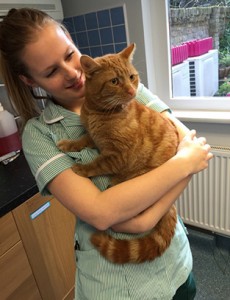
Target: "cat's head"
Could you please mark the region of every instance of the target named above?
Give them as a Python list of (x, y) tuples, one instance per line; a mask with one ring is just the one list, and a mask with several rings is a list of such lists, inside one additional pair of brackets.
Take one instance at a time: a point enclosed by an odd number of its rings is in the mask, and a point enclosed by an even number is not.
[(108, 111), (125, 105), (135, 97), (139, 81), (139, 75), (132, 63), (133, 56), (135, 49), (135, 44), (133, 44), (116, 54), (108, 54), (104, 56), (95, 58), (94, 59), (86, 55), (82, 55), (80, 60), (82, 68), (86, 77), (85, 92), (87, 101), (90, 102), (99, 109), (108, 110)]

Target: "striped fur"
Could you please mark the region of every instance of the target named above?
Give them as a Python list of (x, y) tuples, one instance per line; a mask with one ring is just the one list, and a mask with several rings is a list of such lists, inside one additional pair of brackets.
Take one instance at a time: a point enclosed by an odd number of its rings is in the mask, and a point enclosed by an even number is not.
[(173, 236), (175, 231), (175, 226), (177, 221), (176, 214), (176, 210), (175, 206), (172, 206), (169, 211), (158, 223), (155, 228), (153, 228), (151, 232), (144, 236), (140, 238), (136, 238), (129, 240), (119, 240), (112, 237), (105, 232), (98, 232), (92, 235), (91, 240), (92, 244), (98, 249), (102, 256), (103, 256), (113, 263), (121, 264), (128, 263), (140, 263), (153, 260), (157, 257), (161, 256), (168, 247)]
[[(81, 120), (87, 131), (86, 135), (76, 141), (63, 140), (59, 142), (58, 147), (64, 151), (79, 151), (85, 147), (97, 147), (100, 153), (95, 160), (87, 164), (77, 164), (73, 166), (73, 170), (80, 175), (87, 177), (102, 175), (112, 175), (112, 186), (119, 183), (142, 174), (161, 165), (175, 154), (178, 144), (178, 133), (174, 124), (159, 113), (137, 102), (135, 97), (139, 81), (139, 75), (132, 63), (135, 45), (133, 44), (117, 54), (112, 54), (94, 59), (87, 56), (81, 56), (81, 64), (86, 76), (85, 93), (85, 100), (81, 113)], [(173, 205), (168, 213), (164, 216), (152, 230), (142, 237), (128, 240), (120, 240), (113, 237), (106, 232), (97, 232), (92, 235), (91, 242), (105, 258), (116, 264), (133, 263), (140, 263), (152, 260), (162, 255), (169, 245), (174, 234), (177, 218), (176, 210)]]

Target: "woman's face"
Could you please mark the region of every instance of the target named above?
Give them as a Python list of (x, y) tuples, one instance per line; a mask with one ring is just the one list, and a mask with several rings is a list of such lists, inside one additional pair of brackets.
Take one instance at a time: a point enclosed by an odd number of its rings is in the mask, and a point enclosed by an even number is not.
[(30, 79), (20, 74), (20, 78), (27, 84), (34, 87), (38, 86), (42, 88), (54, 97), (57, 103), (73, 111), (79, 107), (84, 99), (84, 88), (85, 78), (80, 65), (80, 53), (71, 40), (63, 31), (61, 28), (54, 24), (48, 24), (43, 30), (38, 33), (38, 40), (27, 45), (22, 54), (22, 58), (28, 69), (30, 75), (32, 79)]

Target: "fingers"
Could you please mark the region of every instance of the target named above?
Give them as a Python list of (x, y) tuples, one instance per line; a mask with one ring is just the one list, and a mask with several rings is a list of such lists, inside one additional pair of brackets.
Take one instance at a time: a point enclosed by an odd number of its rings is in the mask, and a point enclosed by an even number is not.
[(206, 144), (200, 144), (205, 147), (203, 148), (207, 151), (210, 151), (211, 150), (211, 146), (209, 144), (205, 143)]
[(213, 158), (214, 155), (210, 152), (209, 152), (207, 156), (208, 161)]
[(196, 136), (196, 130), (193, 129), (191, 130), (186, 134), (184, 138), (188, 140), (193, 140)]
[(205, 152), (205, 157), (204, 159), (205, 165), (204, 169), (208, 168), (208, 164), (209, 160), (213, 158), (213, 154), (210, 152), (211, 148), (211, 146), (210, 145), (206, 143), (206, 139), (202, 140), (201, 139), (200, 143), (204, 143), (205, 140), (205, 144), (203, 145), (204, 144), (200, 144), (201, 148), (203, 148)]
[(209, 144), (205, 144), (204, 147), (204, 148), (207, 152), (207, 161), (208, 161), (213, 158), (213, 154), (209, 151), (211, 151), (211, 146)]
[(201, 144), (199, 145), (204, 146), (207, 142), (206, 138), (204, 137), (200, 137), (196, 140)]
[(208, 143), (207, 145), (207, 141), (205, 137), (202, 137), (196, 138), (196, 132), (195, 130), (191, 130), (187, 135), (186, 137), (185, 135), (185, 139), (187, 136), (187, 140), (191, 138), (192, 141), (199, 144), (199, 145), (204, 146), (205, 146), (205, 150), (208, 151), (212, 150), (211, 149), (211, 147)]

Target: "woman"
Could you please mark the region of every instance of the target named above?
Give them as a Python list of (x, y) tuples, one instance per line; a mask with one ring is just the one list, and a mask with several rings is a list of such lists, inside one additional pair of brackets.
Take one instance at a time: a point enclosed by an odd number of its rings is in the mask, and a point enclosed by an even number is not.
[[(29, 9), (12, 9), (1, 23), (0, 32), (1, 64), (2, 75), (9, 94), (18, 112), (26, 123), (23, 134), (23, 149), (28, 162), (37, 182), (40, 191), (43, 195), (52, 194), (77, 216), (76, 237), (80, 248), (76, 251), (78, 272), (76, 280), (76, 300), (87, 299), (93, 300), (124, 299), (193, 299), (195, 291), (191, 275), (192, 259), (188, 241), (182, 225), (178, 222), (175, 235), (170, 246), (163, 255), (152, 262), (139, 264), (114, 265), (104, 260), (91, 245), (89, 238), (96, 229), (103, 230), (111, 228), (123, 237), (132, 232), (141, 233), (152, 228), (167, 211), (187, 185), (192, 175), (206, 168), (211, 157), (210, 147), (204, 138), (196, 138), (194, 131), (189, 131), (168, 112), (168, 107), (142, 85), (140, 85), (136, 99), (145, 104), (151, 101), (153, 109), (160, 111), (173, 120), (177, 126), (182, 140), (175, 156), (163, 165), (148, 173), (108, 189), (109, 180), (105, 175), (91, 180), (79, 176), (70, 169), (75, 161), (87, 162), (97, 155), (96, 150), (86, 150), (68, 155), (60, 152), (56, 145), (59, 140), (65, 138), (78, 138), (85, 131), (81, 125), (79, 116), (84, 98), (84, 86), (85, 78), (80, 65), (80, 53), (73, 43), (68, 33), (63, 27), (41, 11)], [(41, 87), (49, 95), (46, 107), (39, 116), (33, 97), (32, 88)]]

